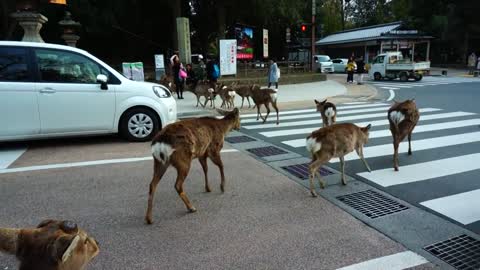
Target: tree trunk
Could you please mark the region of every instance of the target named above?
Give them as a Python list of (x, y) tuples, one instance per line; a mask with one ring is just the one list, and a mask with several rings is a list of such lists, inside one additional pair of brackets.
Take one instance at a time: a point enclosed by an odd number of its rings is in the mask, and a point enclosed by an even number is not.
[(182, 12), (181, 11), (182, 1), (180, 0), (171, 0), (170, 4), (172, 5), (172, 9), (173, 19), (174, 23), (173, 24), (172, 38), (173, 42), (173, 46), (174, 50), (178, 50), (178, 44), (177, 27), (177, 23), (176, 21), (177, 17), (180, 17)]

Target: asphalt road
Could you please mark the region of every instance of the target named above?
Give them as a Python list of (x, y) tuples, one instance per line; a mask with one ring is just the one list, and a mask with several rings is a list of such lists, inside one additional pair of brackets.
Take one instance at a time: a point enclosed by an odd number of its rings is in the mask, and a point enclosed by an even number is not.
[[(457, 78), (427, 78), (423, 81), (402, 83), (394, 81), (384, 81), (373, 84), (380, 90), (380, 96), (385, 100), (389, 98), (393, 89), (396, 100), (415, 99), (419, 108), (423, 109), (418, 126), (414, 132), (412, 145), (413, 155), (409, 156), (405, 153), (400, 154), (400, 173), (395, 174), (392, 169), (392, 155), (391, 137), (386, 121), (386, 112), (391, 102), (381, 102), (360, 104), (340, 105), (339, 118), (345, 117), (346, 121), (363, 124), (374, 123), (372, 131), (376, 135), (366, 146), (365, 152), (368, 162), (374, 171), (372, 174), (365, 173), (365, 167), (359, 159), (347, 161), (346, 170), (348, 175), (372, 185), (394, 196), (461, 226), (480, 235), (480, 211), (478, 207), (480, 200), (480, 167), (473, 160), (478, 161), (480, 150), (480, 123), (478, 116), (480, 109), (476, 101), (480, 96), (480, 80)], [(280, 117), (280, 126), (273, 125), (273, 118), (264, 127), (253, 122), (244, 124), (241, 131), (307, 157), (310, 157), (305, 149), (303, 139), (314, 129), (321, 125), (310, 120), (321, 118), (313, 112), (305, 112), (297, 110)], [(331, 163), (327, 166), (339, 170), (339, 163)], [(303, 141), (297, 145), (292, 140)]]

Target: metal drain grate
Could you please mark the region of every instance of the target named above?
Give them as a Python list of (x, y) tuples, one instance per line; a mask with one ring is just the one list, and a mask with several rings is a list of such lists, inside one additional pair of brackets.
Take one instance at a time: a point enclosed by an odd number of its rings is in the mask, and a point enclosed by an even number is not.
[(282, 154), (286, 154), (289, 153), (279, 148), (272, 146), (267, 146), (269, 147), (264, 147), (247, 149), (249, 152), (259, 157), (264, 157), (278, 155)]
[(388, 215), (402, 211), (408, 209), (408, 207), (397, 202), (375, 191), (371, 190), (364, 191), (337, 197), (337, 199), (365, 215), (373, 219)]
[[(309, 175), (309, 163), (305, 163), (303, 164), (299, 164), (281, 167), (283, 169), (294, 176), (303, 180), (308, 179)], [(333, 174), (331, 171), (322, 167), (322, 168), (318, 169), (321, 176), (325, 176)]]
[(235, 144), (236, 143), (242, 143), (255, 141), (257, 140), (250, 137), (246, 136), (235, 136), (231, 137), (225, 138), (225, 142), (226, 141), (229, 143)]
[(480, 242), (472, 237), (465, 235), (461, 235), (435, 244), (433, 244), (423, 248), (427, 251), (436, 257), (444, 261), (457, 269), (466, 270), (473, 270), (480, 269)]

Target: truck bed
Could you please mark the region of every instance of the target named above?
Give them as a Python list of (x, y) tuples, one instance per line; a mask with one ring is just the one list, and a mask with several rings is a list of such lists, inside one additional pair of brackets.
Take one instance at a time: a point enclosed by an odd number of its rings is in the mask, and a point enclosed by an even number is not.
[(428, 61), (424, 61), (426, 62), (406, 63), (401, 63), (387, 64), (386, 66), (386, 70), (389, 71), (398, 70), (413, 71), (422, 70), (426, 70), (430, 69), (430, 62)]

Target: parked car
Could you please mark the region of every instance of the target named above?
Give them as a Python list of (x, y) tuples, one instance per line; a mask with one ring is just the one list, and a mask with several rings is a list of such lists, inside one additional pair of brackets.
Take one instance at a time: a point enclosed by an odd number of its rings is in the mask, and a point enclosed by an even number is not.
[(407, 59), (403, 59), (403, 56), (401, 52), (387, 52), (389, 53), (380, 54), (374, 59), (370, 68), (368, 72), (370, 77), (377, 81), (381, 80), (384, 78), (391, 80), (398, 78), (402, 81), (406, 82), (410, 79), (414, 79), (416, 81), (420, 81), (423, 77), (423, 73), (427, 72), (430, 68), (430, 61), (418, 62), (412, 62)]
[(328, 55), (314, 55), (314, 59), (316, 66), (316, 70), (322, 72), (320, 73), (330, 72), (328, 73), (333, 73), (334, 71), (334, 69), (332, 61)]
[(0, 126), (0, 141), (23, 140), (30, 139), (92, 134), (119, 133), (127, 139), (133, 141), (146, 141), (151, 139), (158, 130), (177, 119), (176, 102), (167, 88), (158, 84), (131, 81), (105, 63), (83, 50), (67, 46), (43, 43), (0, 41)]
[(335, 58), (337, 59), (332, 59), (333, 67), (334, 67), (334, 71), (340, 73), (346, 73), (346, 69), (348, 61), (348, 59), (346, 58)]

